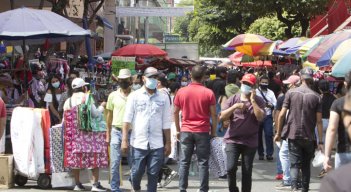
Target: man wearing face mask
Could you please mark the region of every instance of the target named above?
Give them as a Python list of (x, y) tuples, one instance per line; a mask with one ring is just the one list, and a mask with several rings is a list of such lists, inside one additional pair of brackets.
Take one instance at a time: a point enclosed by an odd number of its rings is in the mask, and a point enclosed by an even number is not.
[(242, 192), (250, 192), (252, 184), (252, 174), (253, 162), (258, 144), (258, 135), (260, 122), (264, 121), (265, 115), (265, 102), (261, 97), (257, 96), (254, 87), (256, 83), (256, 77), (252, 74), (247, 74), (242, 77), (240, 89), (242, 93), (238, 93), (229, 98), (224, 106), (220, 115), (220, 120), (224, 121), (230, 119), (230, 124), (224, 137), (224, 142), (227, 144), (225, 149), (227, 156), (227, 170), (229, 190), (231, 192), (239, 192), (239, 188), (237, 186), (236, 175), (239, 157), (241, 154), (242, 160)]
[(121, 157), (122, 157), (121, 151), (122, 133), (123, 120), (127, 99), (127, 98), (131, 91), (130, 84), (131, 86), (131, 71), (128, 69), (120, 69), (118, 77), (119, 89), (113, 92), (109, 95), (106, 107), (107, 111), (106, 119), (107, 125), (106, 138), (106, 142), (110, 144), (110, 161), (111, 179), (110, 183), (111, 187), (111, 191), (116, 192), (120, 192), (120, 173), (119, 173)]
[(133, 75), (133, 82), (132, 87), (131, 87), (133, 91), (140, 89), (142, 86), (142, 84), (140, 76), (136, 74), (137, 75)]
[(256, 94), (261, 97), (265, 101), (266, 105), (265, 108), (266, 116), (261, 125), (259, 131), (259, 143), (258, 150), (259, 160), (264, 160), (264, 146), (262, 137), (263, 135), (263, 130), (265, 135), (266, 151), (266, 159), (270, 161), (273, 160), (273, 156), (272, 156), (274, 151), (273, 140), (273, 116), (272, 118), (273, 111), (277, 101), (274, 93), (272, 90), (268, 89), (269, 81), (268, 77), (263, 75), (260, 79), (259, 89), (256, 89)]
[[(171, 108), (168, 96), (157, 91), (158, 78), (159, 72), (154, 67), (148, 67), (144, 72), (143, 79), (144, 83), (143, 87), (131, 93), (128, 97), (123, 121), (122, 152), (126, 154), (128, 147), (128, 130), (132, 128), (130, 144), (131, 146), (131, 162), (132, 160), (131, 176), (130, 180), (132, 185), (132, 191), (141, 191), (141, 180), (146, 168), (147, 169), (148, 179), (147, 192), (153, 192), (157, 191), (158, 174), (163, 163), (164, 157), (169, 155), (171, 151), (170, 129), (171, 125)], [(163, 138), (165, 136), (165, 143), (164, 145)]]

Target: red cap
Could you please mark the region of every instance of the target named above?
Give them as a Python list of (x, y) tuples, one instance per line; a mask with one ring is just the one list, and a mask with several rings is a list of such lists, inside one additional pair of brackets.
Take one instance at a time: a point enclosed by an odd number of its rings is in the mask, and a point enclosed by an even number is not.
[(255, 85), (256, 83), (256, 79), (255, 75), (248, 73), (249, 74), (245, 74), (242, 78), (241, 82), (246, 82), (252, 85)]

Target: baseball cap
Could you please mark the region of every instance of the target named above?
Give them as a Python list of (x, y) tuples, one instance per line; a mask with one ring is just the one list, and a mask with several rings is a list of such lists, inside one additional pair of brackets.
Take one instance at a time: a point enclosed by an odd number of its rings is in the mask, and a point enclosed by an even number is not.
[(100, 56), (99, 56), (96, 61), (99, 63), (104, 63), (104, 59)]
[(176, 74), (172, 72), (167, 75), (167, 80), (171, 80), (176, 79)]
[(161, 74), (160, 73), (156, 68), (152, 67), (150, 67), (146, 68), (146, 70), (144, 71), (144, 75), (145, 77), (149, 77), (157, 75)]
[(313, 79), (313, 70), (311, 68), (305, 67), (307, 68), (303, 68), (300, 72), (302, 78), (305, 79)]
[(131, 71), (128, 69), (120, 69), (118, 77), (118, 79), (124, 79), (132, 77), (131, 76)]
[(248, 73), (249, 74), (245, 74), (242, 78), (241, 82), (246, 82), (252, 85), (255, 85), (256, 83), (256, 79), (255, 75)]
[(300, 81), (300, 77), (296, 75), (291, 75), (289, 78), (283, 81), (283, 84), (295, 84)]
[(89, 83), (87, 83), (81, 78), (75, 78), (72, 82), (72, 89), (75, 89), (80, 88), (84, 86), (89, 85)]

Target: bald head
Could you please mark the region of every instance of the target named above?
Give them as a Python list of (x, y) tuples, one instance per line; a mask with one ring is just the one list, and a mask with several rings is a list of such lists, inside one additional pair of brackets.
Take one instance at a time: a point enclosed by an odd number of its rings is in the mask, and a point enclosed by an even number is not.
[(201, 83), (205, 75), (206, 70), (205, 69), (205, 68), (199, 65), (197, 65), (193, 67), (191, 73), (191, 74), (193, 81), (195, 81)]

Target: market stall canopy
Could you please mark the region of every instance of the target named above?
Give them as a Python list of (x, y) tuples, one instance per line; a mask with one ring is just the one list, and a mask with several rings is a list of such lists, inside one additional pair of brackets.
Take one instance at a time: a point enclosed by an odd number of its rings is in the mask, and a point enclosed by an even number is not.
[(241, 63), (241, 66), (246, 67), (252, 67), (256, 68), (261, 67), (272, 67), (272, 62), (268, 60), (266, 61), (258, 60), (260, 61), (248, 62)]
[(232, 54), (229, 57), (230, 61), (233, 63), (237, 65), (241, 63), (242, 62), (253, 62), (254, 60), (255, 59), (251, 56), (246, 55), (240, 52), (236, 52)]
[(332, 68), (332, 76), (337, 77), (345, 77), (346, 73), (348, 73), (351, 69), (351, 64), (350, 66), (351, 60), (351, 51), (349, 50), (343, 57), (336, 62), (336, 63)]
[(289, 48), (285, 50), (286, 53), (291, 54), (300, 55), (304, 55), (306, 53), (319, 43), (320, 43), (323, 38), (321, 37), (316, 37), (307, 40), (303, 42), (298, 44), (294, 47)]
[(235, 50), (250, 56), (255, 56), (264, 45), (268, 43), (272, 43), (272, 41), (262, 36), (254, 34), (242, 34), (238, 35), (226, 43), (223, 47), (228, 48), (232, 47), (236, 49)]
[(288, 39), (288, 40), (280, 44), (278, 47), (280, 50), (285, 50), (291, 48), (296, 47), (300, 44), (301, 44), (307, 40), (309, 39), (305, 37), (296, 37), (294, 38)]
[(340, 43), (335, 44), (335, 45), (327, 50), (322, 57), (318, 60), (316, 64), (321, 67), (324, 66), (328, 66), (337, 62), (337, 60), (344, 56), (350, 49), (351, 45), (351, 39), (346, 39), (348, 40), (343, 41)]
[[(7, 44), (22, 44), (22, 40), (26, 39), (26, 44), (42, 43), (44, 41), (38, 42), (38, 39), (49, 39), (54, 38), (61, 41), (66, 39), (70, 41), (83, 39), (83, 37), (91, 34), (89, 30), (86, 30), (69, 20), (53, 12), (45, 10), (41, 10), (28, 8), (22, 7), (24, 8), (20, 8), (0, 13), (0, 40), (4, 40), (8, 41)], [(17, 39), (20, 43), (11, 42)]]
[(341, 31), (343, 32), (334, 33), (329, 35), (316, 47), (308, 54), (307, 59), (309, 62), (313, 63), (317, 63), (317, 62), (327, 51), (329, 49), (347, 39), (351, 38), (351, 32), (349, 31)]
[(154, 57), (161, 56), (166, 56), (167, 54), (168, 53), (164, 51), (156, 46), (148, 44), (130, 44), (116, 50), (110, 55), (115, 56), (136, 56), (141, 57), (156, 56)]
[(256, 54), (262, 56), (267, 56), (274, 55), (274, 53), (278, 48), (278, 47), (282, 42), (281, 40), (277, 40), (277, 41), (272, 42), (274, 43), (270, 43), (264, 44), (264, 46), (259, 50), (260, 51)]

